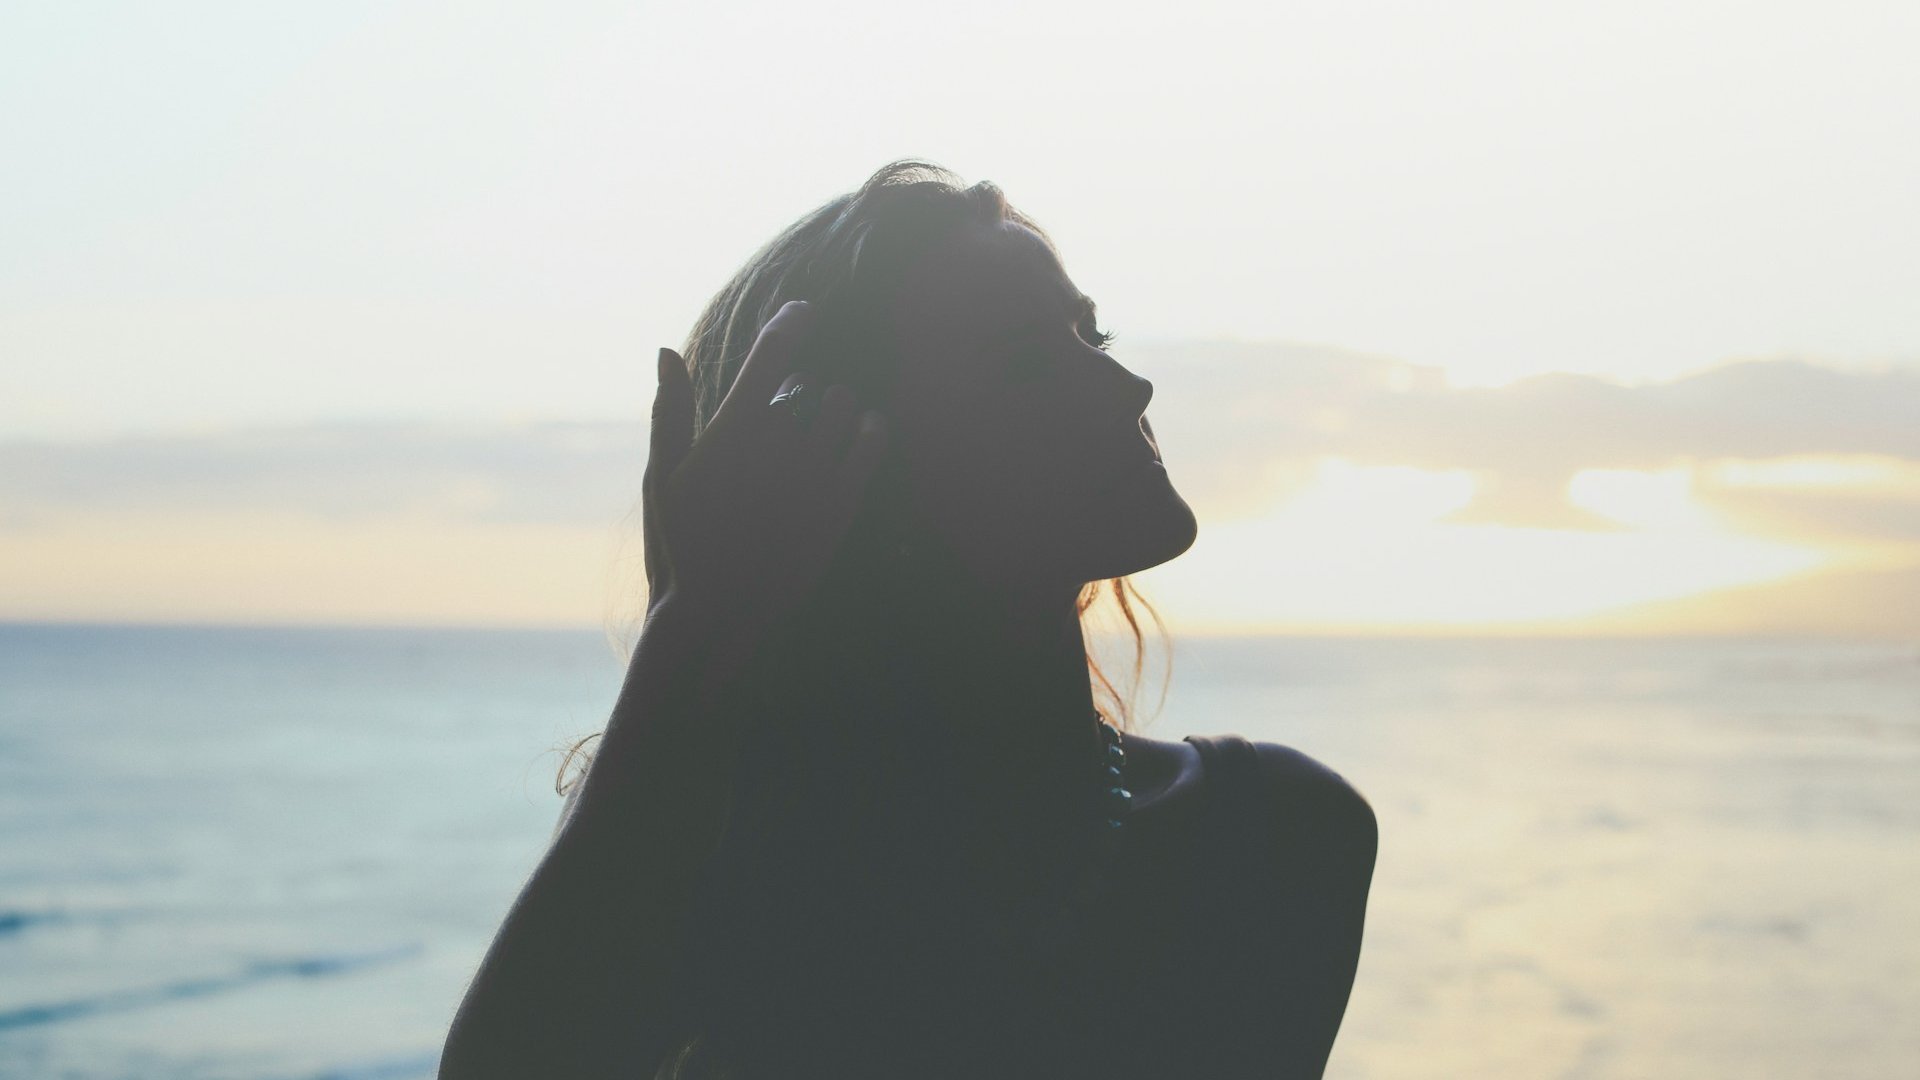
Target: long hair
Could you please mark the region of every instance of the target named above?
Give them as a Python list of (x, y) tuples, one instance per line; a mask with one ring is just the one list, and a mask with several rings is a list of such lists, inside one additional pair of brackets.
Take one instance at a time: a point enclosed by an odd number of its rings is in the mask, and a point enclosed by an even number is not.
[[(987, 181), (964, 187), (950, 171), (923, 161), (902, 158), (881, 167), (856, 191), (835, 198), (799, 219), (756, 252), (708, 302), (682, 347), (694, 393), (696, 436), (715, 415), (763, 325), (790, 299), (806, 299), (816, 307), (805, 358), (795, 362), (824, 385), (847, 383), (862, 404), (885, 401), (895, 366), (889, 318), (891, 296), (906, 266), (954, 228), (969, 222), (1016, 221), (1052, 244), (1039, 225), (1009, 204), (998, 187)], [(1090, 631), (1086, 658), (1095, 693), (1107, 718), (1122, 730), (1137, 731), (1134, 705), (1147, 651), (1137, 609), (1146, 611), (1165, 638), (1161, 618), (1126, 576), (1089, 582), (1077, 596), (1076, 611), (1089, 632), (1101, 598), (1111, 597), (1133, 640), (1131, 671), (1124, 692), (1103, 669)], [(661, 1064), (655, 1080), (719, 1080), (735, 1076), (702, 1032), (691, 1032)], [(564, 752), (555, 788), (564, 795), (578, 782), (592, 761), (587, 745), (598, 733), (577, 740)], [(881, 501), (886, 479), (876, 475), (872, 501)], [(866, 532), (856, 527), (847, 546), (858, 546)], [(841, 563), (865, 557), (843, 553)], [(823, 582), (823, 591), (837, 579), (831, 574)], [(630, 653), (631, 637), (620, 643)]]

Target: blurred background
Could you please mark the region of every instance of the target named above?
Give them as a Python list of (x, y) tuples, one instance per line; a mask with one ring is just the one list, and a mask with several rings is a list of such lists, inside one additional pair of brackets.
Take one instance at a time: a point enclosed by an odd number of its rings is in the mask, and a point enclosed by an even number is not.
[(1234, 732), (1296, 746), (1340, 771), (1373, 801), (1384, 834), (1360, 973), (1329, 1077), (1902, 1077), (1920, 1054), (1920, 530), (1919, 8), (1904, 3), (1187, 3), (1167, 12), (1029, 0), (1018, 4), (34, 4), (0, 18), (0, 1076), (270, 1080), (430, 1077), (458, 995), (555, 822), (554, 747), (602, 725), (623, 669), (614, 639), (640, 603), (637, 500), (656, 347), (680, 344), (704, 300), (778, 229), (896, 157), (918, 156), (997, 184), (1048, 229), (1127, 365), (1156, 383), (1149, 418), (1201, 534), (1185, 556), (1135, 577), (1168, 622), (1171, 677), (1142, 687), (1147, 735)]

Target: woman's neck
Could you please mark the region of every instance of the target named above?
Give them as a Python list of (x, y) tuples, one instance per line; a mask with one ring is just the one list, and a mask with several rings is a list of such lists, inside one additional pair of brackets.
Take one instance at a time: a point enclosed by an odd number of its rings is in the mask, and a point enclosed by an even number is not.
[(1075, 588), (1013, 587), (986, 583), (948, 561), (929, 560), (886, 617), (893, 709), (938, 718), (949, 743), (941, 748), (960, 793), (959, 811), (971, 817), (972, 831), (990, 843), (1026, 845), (1035, 855), (1084, 825), (1088, 808), (1096, 803), (1101, 739), (1094, 721), (1094, 705)]
[(764, 673), (765, 711), (780, 716), (760, 751), (767, 783), (798, 784), (785, 798), (802, 798), (833, 817), (826, 837), (868, 835), (877, 843), (940, 850), (948, 843), (963, 845), (988, 865), (1035, 866), (1085, 841), (1099, 821), (1101, 751), (1075, 585), (988, 580), (937, 545), (917, 544), (907, 556), (870, 536), (845, 549), (810, 601), (789, 621)]

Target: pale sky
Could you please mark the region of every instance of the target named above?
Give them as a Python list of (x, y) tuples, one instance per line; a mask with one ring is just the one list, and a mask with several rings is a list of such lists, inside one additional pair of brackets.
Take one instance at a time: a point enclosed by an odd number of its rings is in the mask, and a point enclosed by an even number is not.
[[(1000, 185), (1047, 228), (1118, 338), (1114, 354), (1157, 382), (1154, 417), (1174, 479), (1202, 513), (1202, 543), (1149, 578), (1193, 626), (1549, 626), (1655, 604), (1828, 573), (1904, 575), (1920, 561), (1919, 397), (1920, 297), (1920, 7), (1909, 3), (1188, 3), (1146, 17), (1120, 5), (1029, 2), (936, 9), (888, 4), (11, 5), (0, 19), (0, 441), (0, 616), (591, 622), (605, 597), (611, 527), (638, 481), (607, 464), (560, 514), (478, 514), (518, 482), (447, 449), (453, 430), (527, 449), (556, 429), (642, 447), (653, 349), (680, 341), (702, 301), (773, 232), (893, 158), (918, 155)], [(377, 423), (384, 468), (431, 477), (396, 495), (335, 461), (272, 474), (267, 446), (353, 447), (352, 423)], [(1240, 433), (1258, 468), (1206, 445), (1227, 399), (1276, 402)], [(1699, 625), (1821, 622), (1823, 601), (1786, 602), (1777, 589), (1748, 616), (1688, 614)], [(503, 560), (538, 567), (480, 597), (463, 572)], [(1860, 586), (1856, 624), (1899, 627)], [(148, 450), (177, 467), (143, 487)]]

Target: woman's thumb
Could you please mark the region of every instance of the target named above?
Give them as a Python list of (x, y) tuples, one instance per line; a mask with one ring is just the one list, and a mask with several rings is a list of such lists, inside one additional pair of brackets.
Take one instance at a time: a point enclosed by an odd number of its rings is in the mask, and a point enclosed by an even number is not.
[(684, 457), (692, 443), (693, 404), (691, 384), (684, 359), (672, 350), (662, 347), (658, 355), (658, 384), (650, 418), (649, 466), (670, 469)]

